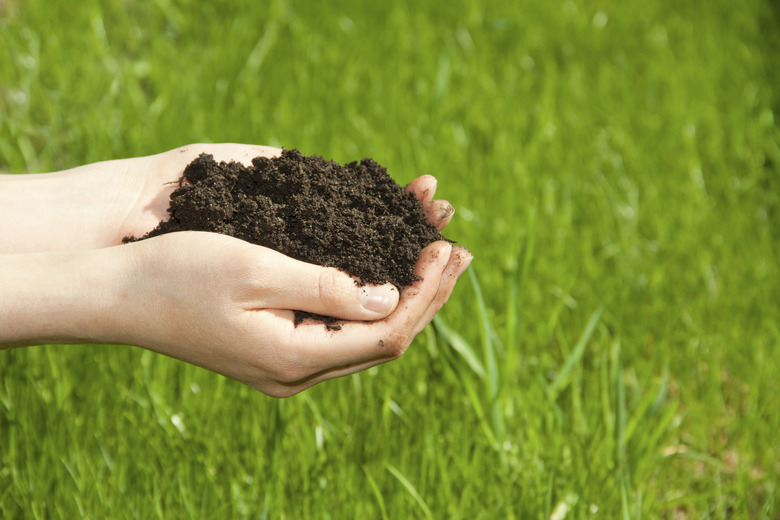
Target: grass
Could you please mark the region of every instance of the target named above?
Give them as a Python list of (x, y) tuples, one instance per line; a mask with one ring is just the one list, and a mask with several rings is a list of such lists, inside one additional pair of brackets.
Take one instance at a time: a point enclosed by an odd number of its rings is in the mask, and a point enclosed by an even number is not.
[(327, 3), (165, 0), (14, 3), (0, 22), (0, 169), (21, 172), (47, 171), (104, 159), (149, 154), (197, 141), (238, 141), (294, 147), (341, 161), (373, 156), (403, 183), (424, 172), (440, 178), (439, 192), (458, 208), (447, 234), (473, 250), (476, 260), (445, 309), (401, 360), (345, 379), (325, 383), (287, 401), (271, 399), (214, 374), (130, 347), (55, 346), (2, 352), (0, 366), (0, 516), (35, 518), (776, 518), (780, 513), (780, 401), (780, 276), (778, 272), (780, 135), (778, 128), (779, 13), (770, 1), (617, 2), (593, 1)]

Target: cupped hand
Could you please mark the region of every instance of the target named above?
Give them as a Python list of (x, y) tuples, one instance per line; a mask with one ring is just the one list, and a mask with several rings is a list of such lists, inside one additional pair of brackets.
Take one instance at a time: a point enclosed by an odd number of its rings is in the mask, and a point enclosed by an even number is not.
[[(177, 188), (186, 166), (202, 153), (211, 154), (217, 162), (223, 161), (227, 162), (234, 161), (250, 167), (252, 159), (259, 156), (271, 158), (279, 156), (283, 150), (274, 147), (228, 143), (218, 144), (192, 144), (153, 156), (115, 161), (111, 162), (113, 168), (123, 172), (134, 181), (135, 193), (123, 203), (118, 204), (121, 208), (113, 242), (120, 243), (123, 238), (130, 235), (139, 237), (154, 229), (161, 220), (167, 219), (171, 193)], [(432, 175), (422, 175), (407, 185), (406, 190), (414, 195), (421, 203), (430, 223), (440, 230), (449, 223), (454, 212), (452, 205), (448, 201), (432, 199), (438, 183)], [(126, 189), (117, 185), (115, 189)]]
[(133, 198), (123, 198), (118, 193), (117, 220), (111, 245), (120, 243), (124, 237), (131, 236), (141, 237), (156, 227), (160, 221), (169, 218), (170, 195), (176, 189), (187, 165), (203, 153), (211, 154), (217, 162), (229, 162), (233, 161), (249, 166), (253, 158), (260, 156), (271, 158), (281, 155), (281, 149), (265, 146), (228, 143), (213, 144), (203, 143), (188, 145), (152, 156), (119, 160), (107, 163), (113, 170), (123, 172), (122, 176), (131, 180)]
[[(435, 242), (424, 249), (415, 268), (420, 280), (398, 293), (392, 285), (361, 288), (344, 272), (294, 260), (278, 252), (223, 235), (198, 232), (172, 233), (114, 249), (132, 259), (122, 292), (121, 310), (110, 326), (111, 341), (138, 345), (197, 365), (241, 381), (269, 395), (281, 397), (292, 395), (322, 381), (350, 374), (399, 357), (449, 298), (456, 281), (472, 260), (469, 252), (446, 242)], [(329, 315), (343, 319), (341, 330), (328, 330), (322, 323), (309, 320), (295, 326), (293, 309)]]
[[(171, 192), (176, 188), (186, 166), (202, 153), (209, 153), (218, 161), (236, 161), (248, 165), (257, 156), (274, 157), (282, 152), (278, 148), (233, 144), (194, 144), (153, 156), (102, 162), (50, 174), (3, 177), (0, 193), (0, 253), (21, 254), (9, 260), (26, 279), (12, 333), (0, 337), (9, 346), (36, 344), (40, 341), (124, 343), (145, 347), (229, 376), (271, 395), (287, 397), (326, 379), (353, 373), (400, 356), (451, 295), (455, 282), (472, 260), (467, 250), (438, 241), (423, 249), (415, 269), (420, 279), (399, 294), (391, 285), (360, 288), (346, 273), (297, 261), (274, 251), (223, 235), (193, 232), (174, 233), (120, 246), (125, 235), (143, 236), (167, 217)], [(440, 230), (450, 221), (454, 210), (447, 201), (433, 199), (437, 179), (424, 174), (405, 188), (419, 200), (430, 223)], [(341, 329), (333, 332), (318, 322), (306, 321), (295, 327), (294, 309), (341, 318)], [(24, 266), (26, 261), (40, 266), (33, 270)]]
[[(0, 175), (0, 253), (37, 253), (51, 251), (91, 250), (120, 244), (126, 236), (141, 237), (156, 227), (160, 221), (169, 218), (170, 195), (177, 188), (186, 166), (202, 153), (212, 154), (217, 161), (234, 161), (249, 165), (255, 156), (274, 157), (281, 153), (280, 148), (228, 143), (224, 144), (193, 144), (155, 155), (94, 163), (63, 171), (31, 175)], [(420, 200), (431, 223), (441, 229), (451, 218), (452, 207), (448, 202), (432, 200), (437, 183), (432, 176), (422, 176), (411, 183), (406, 189)]]

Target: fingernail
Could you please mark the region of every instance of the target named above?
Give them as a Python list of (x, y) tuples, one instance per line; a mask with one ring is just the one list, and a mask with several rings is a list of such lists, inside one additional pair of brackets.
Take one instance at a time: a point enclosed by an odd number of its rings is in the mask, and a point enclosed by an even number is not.
[(440, 207), (437, 217), (440, 222), (452, 217), (455, 211), (454, 207), (450, 203), (446, 203)]
[(361, 288), (361, 304), (365, 309), (382, 314), (390, 312), (392, 310), (394, 302), (394, 297), (393, 292), (396, 290), (390, 285), (375, 286), (373, 285), (366, 285)]

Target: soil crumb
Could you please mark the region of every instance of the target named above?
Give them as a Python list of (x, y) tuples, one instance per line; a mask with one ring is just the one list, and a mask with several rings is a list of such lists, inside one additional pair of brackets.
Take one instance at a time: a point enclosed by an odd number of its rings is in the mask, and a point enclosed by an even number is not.
[[(168, 220), (161, 221), (156, 228), (141, 238), (125, 237), (125, 243), (173, 232), (189, 230), (221, 233), (273, 249), (301, 261), (337, 268), (359, 279), (362, 284), (393, 283), (399, 290), (415, 281), (414, 267), (422, 248), (437, 240), (447, 240), (426, 219), (420, 202), (394, 181), (385, 168), (368, 158), (342, 166), (317, 156), (305, 156), (295, 149), (283, 150), (281, 156), (274, 158), (255, 157), (250, 168), (236, 162), (216, 162), (210, 154), (202, 154), (186, 167), (177, 189), (172, 192)], [(335, 318), (296, 311), (296, 325), (306, 318), (320, 319), (331, 329), (339, 329)]]

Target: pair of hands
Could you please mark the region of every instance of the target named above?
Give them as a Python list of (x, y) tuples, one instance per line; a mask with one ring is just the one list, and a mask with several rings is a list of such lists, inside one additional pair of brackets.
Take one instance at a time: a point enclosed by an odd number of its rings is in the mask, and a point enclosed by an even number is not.
[[(174, 233), (119, 246), (124, 235), (142, 236), (167, 217), (169, 198), (186, 165), (203, 152), (212, 154), (217, 161), (233, 160), (249, 164), (258, 155), (273, 157), (282, 151), (275, 148), (230, 144), (192, 145), (153, 156), (98, 163), (58, 173), (0, 178), (0, 223), (0, 265), (5, 260), (9, 276), (17, 269), (16, 285), (25, 284), (22, 290), (0, 279), (0, 295), (15, 295), (19, 308), (7, 314), (5, 325), (0, 317), (0, 344), (17, 345), (57, 342), (121, 343), (140, 346), (201, 366), (245, 383), (271, 396), (290, 396), (324, 380), (350, 374), (399, 357), (449, 298), (458, 277), (466, 270), (472, 258), (467, 249), (436, 241), (424, 249), (415, 268), (421, 279), (399, 293), (390, 285), (359, 288), (350, 276), (338, 270), (300, 262), (272, 250), (223, 235), (195, 232)], [(453, 216), (449, 202), (433, 199), (437, 180), (422, 175), (405, 188), (420, 200), (430, 223), (442, 230)], [(335, 316), (343, 320), (340, 331), (328, 331), (322, 324), (307, 321), (295, 327), (293, 309)], [(43, 276), (49, 288), (29, 289)], [(40, 306), (41, 298), (52, 303)]]

